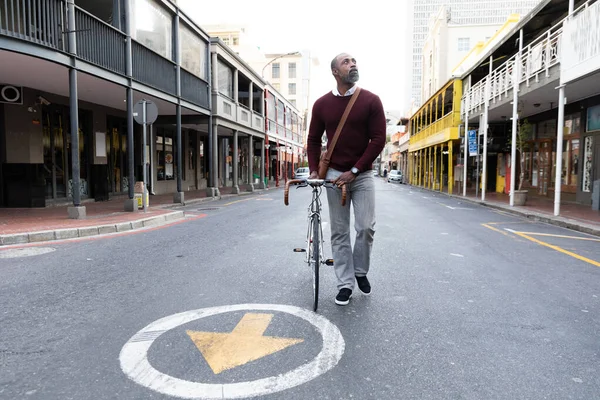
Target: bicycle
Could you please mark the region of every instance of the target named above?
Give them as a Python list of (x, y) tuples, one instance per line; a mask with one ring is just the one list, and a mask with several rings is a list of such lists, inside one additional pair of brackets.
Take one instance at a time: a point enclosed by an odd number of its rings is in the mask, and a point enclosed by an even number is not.
[[(318, 306), (319, 286), (319, 271), (322, 264), (333, 266), (333, 259), (325, 259), (323, 250), (324, 246), (324, 241), (322, 231), (321, 215), (320, 215), (322, 207), (320, 197), (323, 186), (337, 188), (332, 180), (318, 179), (295, 179), (286, 182), (284, 192), (284, 205), (289, 206), (289, 189), (290, 185), (297, 185), (298, 187), (312, 187), (312, 199), (308, 209), (308, 226), (306, 244), (306, 248), (295, 248), (293, 252), (302, 252), (306, 253), (306, 260), (305, 260), (312, 272), (313, 294), (313, 311), (317, 311)], [(342, 194), (342, 207), (346, 202), (346, 186), (341, 186)]]

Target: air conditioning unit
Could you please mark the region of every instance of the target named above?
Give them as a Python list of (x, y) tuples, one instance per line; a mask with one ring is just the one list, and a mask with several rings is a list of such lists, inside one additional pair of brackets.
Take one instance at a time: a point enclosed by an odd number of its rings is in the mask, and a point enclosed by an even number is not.
[(23, 89), (24, 88), (10, 85), (4, 85), (0, 84), (0, 103), (17, 104), (23, 104)]

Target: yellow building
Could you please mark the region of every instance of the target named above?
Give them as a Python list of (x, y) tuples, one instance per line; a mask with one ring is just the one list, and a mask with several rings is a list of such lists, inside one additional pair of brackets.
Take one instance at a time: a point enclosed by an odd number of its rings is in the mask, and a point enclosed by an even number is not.
[(409, 176), (410, 184), (434, 190), (447, 191), (452, 194), (454, 177), (454, 167), (456, 163), (455, 149), (460, 149), (459, 134), (459, 127), (461, 123), (460, 111), (462, 92), (462, 81), (458, 79), (451, 79), (419, 108), (410, 120), (409, 159)]
[(487, 51), (502, 40), (518, 22), (520, 18), (518, 14), (512, 14), (500, 28), (488, 39), (477, 43), (465, 56), (451, 72), (452, 78), (441, 88), (428, 99), (424, 103), (413, 115), (410, 120), (409, 163), (409, 179), (411, 184), (433, 190), (446, 191), (451, 194), (454, 188), (455, 182), (462, 182), (463, 176), (463, 166), (456, 163), (460, 158), (461, 103), (464, 84), (468, 88), (470, 80), (466, 79), (464, 83), (460, 76), (473, 65), (481, 61)]

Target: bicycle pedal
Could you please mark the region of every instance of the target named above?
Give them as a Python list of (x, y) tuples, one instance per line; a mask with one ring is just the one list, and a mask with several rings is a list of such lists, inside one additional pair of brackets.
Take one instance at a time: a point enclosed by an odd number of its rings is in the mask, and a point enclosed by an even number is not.
[(334, 264), (334, 260), (332, 259), (327, 259), (325, 262), (326, 265), (329, 266), (333, 266)]
[(297, 253), (306, 252), (306, 249), (302, 248), (294, 248), (293, 251)]

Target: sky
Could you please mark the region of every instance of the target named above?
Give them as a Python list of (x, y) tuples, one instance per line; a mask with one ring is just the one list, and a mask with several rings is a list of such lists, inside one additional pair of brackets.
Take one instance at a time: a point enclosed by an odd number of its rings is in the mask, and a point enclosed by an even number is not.
[(245, 24), (249, 29), (251, 37), (265, 52), (281, 53), (308, 50), (319, 58), (320, 67), (313, 72), (313, 83), (311, 87), (311, 102), (334, 87), (335, 83), (329, 67), (331, 59), (339, 53), (348, 52), (356, 58), (360, 76), (359, 86), (380, 96), (385, 109), (396, 115), (407, 113), (410, 97), (410, 79), (412, 56), (411, 38), (412, 34), (410, 25), (412, 20), (411, 0), (399, 0), (395, 2), (380, 0), (353, 0), (339, 1), (317, 0), (303, 0), (296, 3), (278, 0), (230, 0), (223, 2), (200, 0), (178, 0), (181, 9), (199, 25), (220, 24)]

